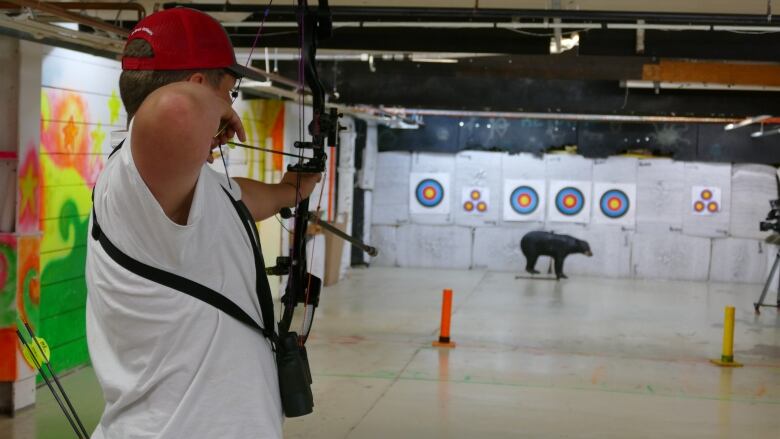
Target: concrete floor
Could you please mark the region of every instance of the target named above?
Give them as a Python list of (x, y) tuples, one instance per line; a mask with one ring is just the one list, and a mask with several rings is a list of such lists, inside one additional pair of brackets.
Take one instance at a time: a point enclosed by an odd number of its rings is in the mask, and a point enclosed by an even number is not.
[[(513, 274), (478, 271), (421, 270), (376, 268), (353, 270), (350, 279), (324, 291), (308, 347), (314, 376), (315, 413), (285, 422), (285, 438), (562, 438), (778, 438), (780, 427), (780, 315), (773, 308), (756, 317), (751, 306), (760, 291), (759, 285), (739, 285), (576, 278), (561, 282), (518, 279)], [(21, 412), (14, 420), (0, 419), (0, 438), (69, 438), (68, 426), (45, 388), (40, 388), (38, 408)], [(100, 415), (100, 393), (90, 367), (63, 378), (87, 425), (94, 426)], [(724, 306), (736, 305), (735, 355), (746, 367), (722, 370), (707, 361), (720, 355)], [(437, 338), (442, 288), (454, 289), (452, 338), (458, 346), (451, 350), (432, 348), (430, 342)]]

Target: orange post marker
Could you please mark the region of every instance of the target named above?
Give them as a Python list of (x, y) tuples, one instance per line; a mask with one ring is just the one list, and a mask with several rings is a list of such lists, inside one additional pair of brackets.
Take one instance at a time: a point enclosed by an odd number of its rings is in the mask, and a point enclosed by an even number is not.
[(443, 289), (443, 295), (441, 316), (440, 333), (439, 340), (432, 343), (433, 347), (443, 347), (454, 348), (456, 344), (450, 340), (450, 327), (451, 319), (452, 297), (452, 289)]

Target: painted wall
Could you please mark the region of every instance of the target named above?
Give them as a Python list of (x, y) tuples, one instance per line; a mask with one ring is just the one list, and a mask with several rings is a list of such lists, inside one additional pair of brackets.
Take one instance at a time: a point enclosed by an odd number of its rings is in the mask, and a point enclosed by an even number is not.
[(84, 272), (89, 214), (91, 207), (91, 191), (110, 151), (110, 132), (125, 129), (126, 116), (119, 97), (118, 80), (121, 68), (118, 62), (59, 48), (49, 48), (43, 56), (40, 97), (40, 178), (41, 204), (40, 229), (43, 233), (40, 248), (41, 277), (40, 333), (52, 347), (52, 363), (61, 371), (89, 362), (86, 344), (85, 321), (86, 286)]
[[(589, 242), (594, 254), (591, 259), (577, 254), (566, 260), (565, 273), (593, 276), (746, 282), (760, 282), (764, 280), (768, 255), (774, 256), (774, 250), (762, 242), (768, 233), (758, 232), (758, 224), (769, 210), (768, 200), (778, 198), (773, 167), (762, 165), (732, 165), (621, 157), (593, 160), (574, 155), (511, 155), (499, 152), (466, 151), (455, 154), (412, 153), (396, 151), (380, 153), (377, 162), (377, 185), (373, 191), (372, 240), (381, 250), (376, 265), (411, 267), (466, 268), (471, 267), (520, 272), (525, 266), (525, 259), (519, 247), (521, 237), (532, 230), (548, 230), (571, 235)], [(521, 220), (506, 214), (507, 180), (537, 182), (540, 194), (547, 195), (547, 207), (541, 216)], [(449, 192), (449, 209), (444, 212), (416, 208), (415, 192), (410, 190), (411, 179), (429, 176), (447, 175), (445, 193)], [(568, 218), (550, 214), (554, 211), (551, 188), (560, 180), (577, 183), (589, 200), (580, 216)], [(631, 214), (614, 220), (605, 220), (600, 212), (597, 193), (605, 184), (631, 188)], [(711, 186), (719, 189), (720, 205), (718, 213), (712, 215), (694, 214), (692, 207), (695, 202), (692, 187)], [(489, 207), (486, 212), (464, 211), (465, 189), (479, 187)], [(547, 270), (547, 258), (542, 258), (536, 268)]]

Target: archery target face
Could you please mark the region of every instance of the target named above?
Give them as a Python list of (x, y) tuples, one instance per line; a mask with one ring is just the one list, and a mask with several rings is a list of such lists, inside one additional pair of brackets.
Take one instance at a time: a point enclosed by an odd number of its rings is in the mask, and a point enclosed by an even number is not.
[(449, 174), (445, 173), (414, 173), (410, 175), (410, 212), (416, 214), (448, 214), (450, 211), (449, 190)]
[(691, 191), (691, 210), (693, 215), (704, 216), (709, 216), (717, 214), (722, 210), (722, 196), (720, 187), (710, 186), (692, 186)]
[(490, 205), (489, 196), (489, 188), (485, 187), (464, 187), (462, 191), (462, 199), (461, 208), (465, 213), (478, 215), (486, 213), (488, 210)]
[(544, 221), (545, 192), (545, 180), (530, 180), (508, 179), (504, 181), (503, 204), (503, 219), (507, 221)]
[(628, 226), (633, 226), (635, 223), (635, 208), (636, 188), (636, 184), (620, 183), (594, 183), (593, 199), (598, 205), (594, 207), (593, 212), (594, 222), (602, 224), (614, 224)]
[(582, 181), (551, 181), (549, 191), (550, 202), (548, 205), (548, 219), (551, 221), (587, 223), (590, 219), (590, 204), (589, 200), (591, 193), (591, 189), (590, 182)]

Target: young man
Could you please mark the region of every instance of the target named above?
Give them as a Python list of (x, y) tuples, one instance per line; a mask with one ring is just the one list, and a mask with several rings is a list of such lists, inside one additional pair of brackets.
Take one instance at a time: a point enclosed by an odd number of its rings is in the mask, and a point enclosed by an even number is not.
[[(275, 323), (263, 321), (256, 288), (259, 279), (266, 283), (265, 275), (257, 277), (251, 242), (230, 198), (241, 199), (258, 222), (310, 195), (321, 175), (286, 174), (278, 185), (237, 178), (231, 181), (206, 166), (215, 147), (236, 135), (243, 141), (245, 136), (241, 121), (231, 106), (230, 91), (247, 69), (236, 64), (233, 49), (224, 29), (208, 15), (191, 9), (179, 8), (155, 13), (139, 22), (128, 38), (119, 89), (130, 119), (128, 137), (108, 161), (95, 187), (93, 224), (124, 254), (140, 263), (187, 278), (224, 295), (264, 328)], [(105, 412), (92, 438), (281, 438), (282, 415), (276, 366), (270, 342), (257, 332), (209, 304), (129, 271), (113, 259), (97, 239), (89, 239), (86, 270), (88, 289), (87, 326), (90, 355), (106, 401)]]

